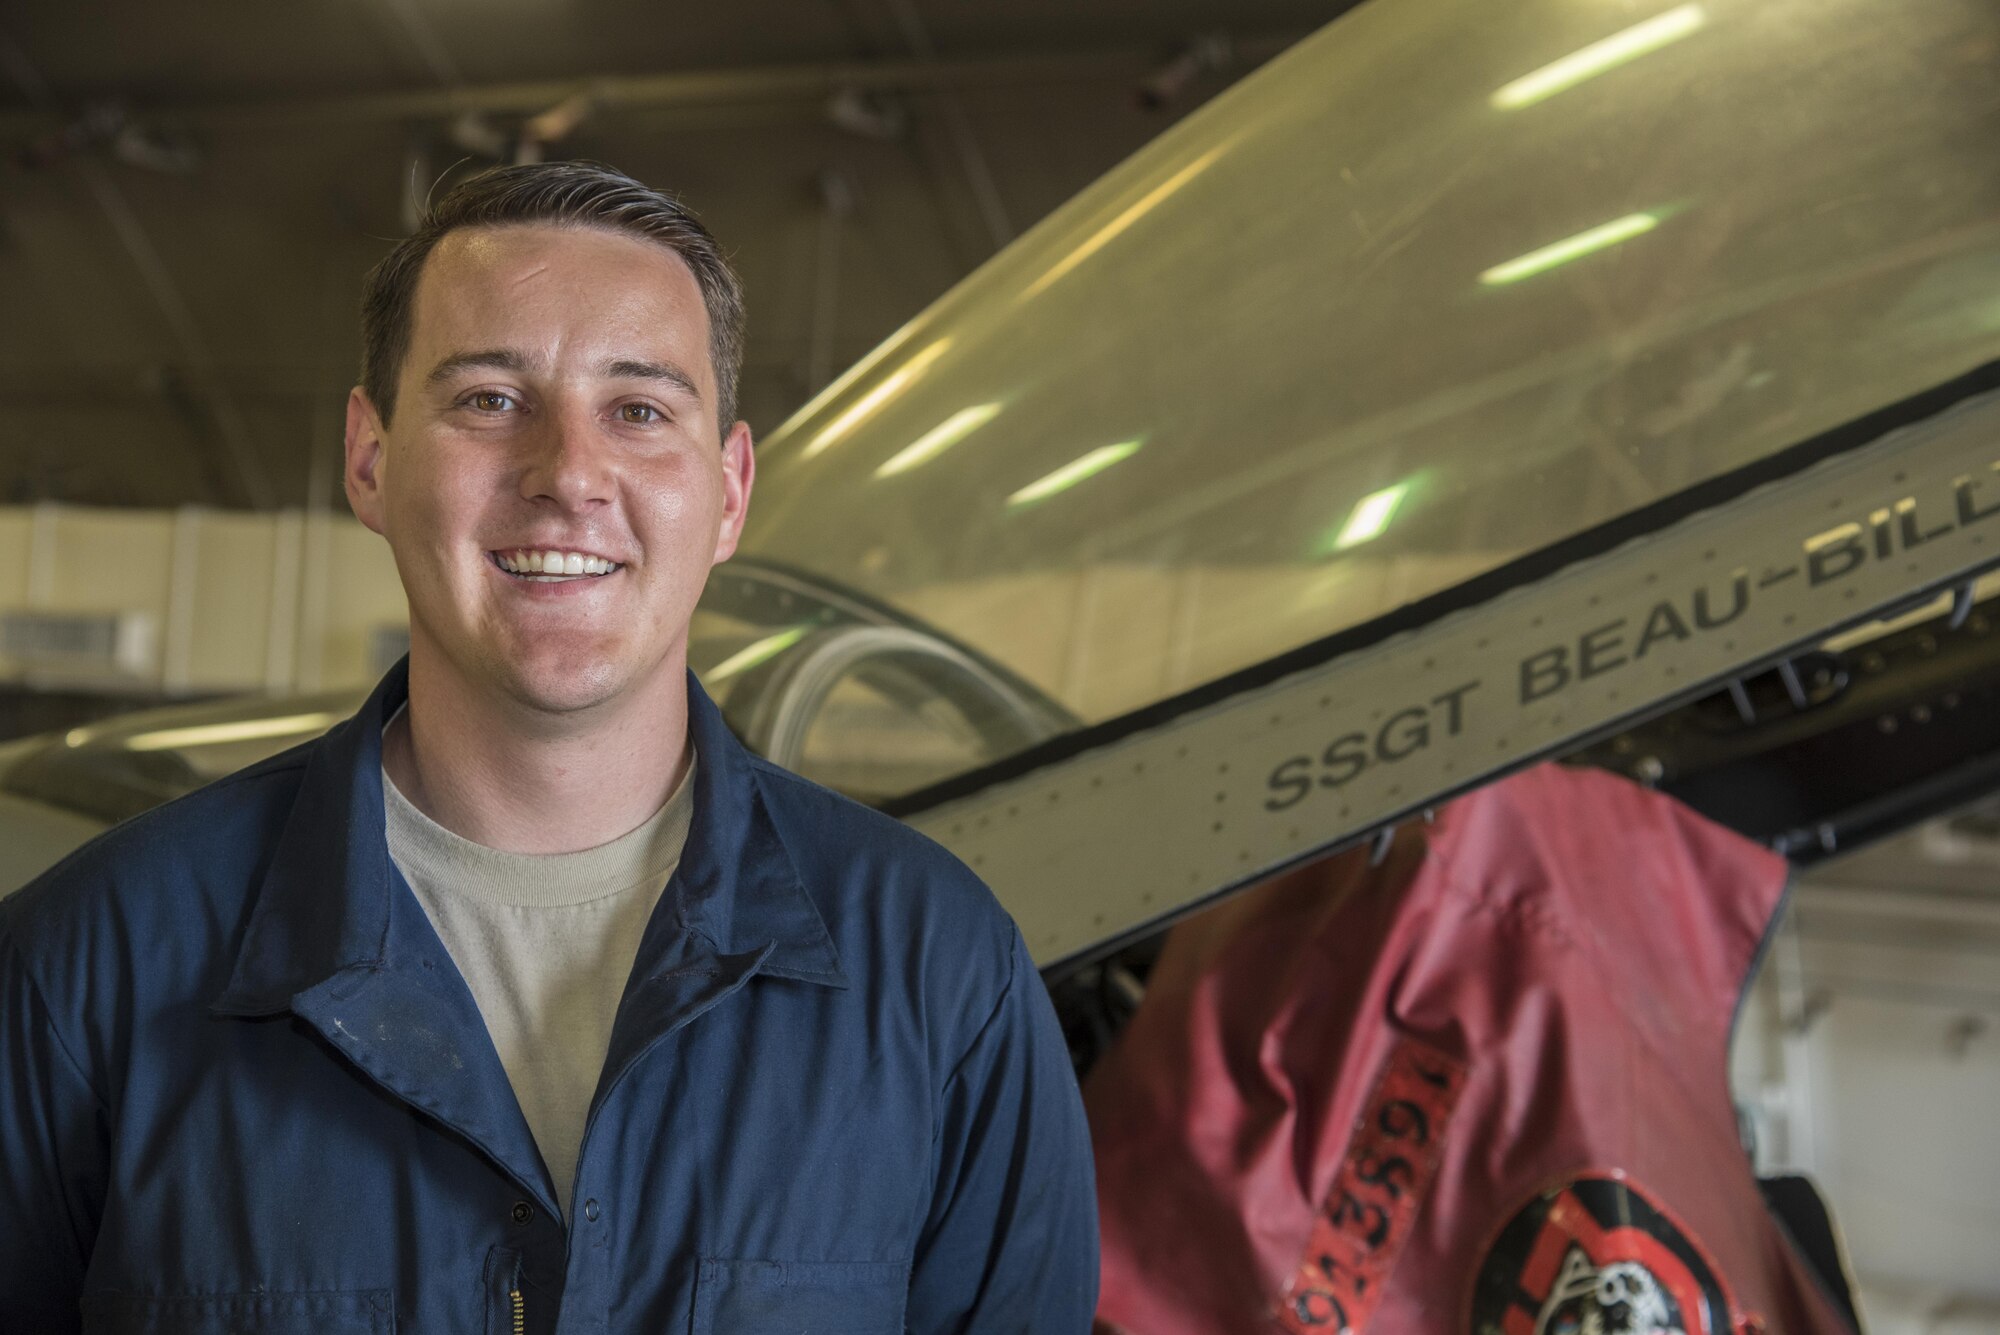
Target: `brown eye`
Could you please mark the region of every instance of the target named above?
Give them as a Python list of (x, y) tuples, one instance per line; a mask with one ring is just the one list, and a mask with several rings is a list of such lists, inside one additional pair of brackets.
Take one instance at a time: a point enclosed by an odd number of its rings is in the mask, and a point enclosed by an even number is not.
[(661, 414), (648, 404), (628, 404), (621, 407), (620, 411), (621, 419), (629, 424), (649, 424), (660, 419)]
[(513, 402), (510, 396), (497, 392), (477, 392), (471, 398), (472, 405), (480, 411), (491, 412), (505, 411)]

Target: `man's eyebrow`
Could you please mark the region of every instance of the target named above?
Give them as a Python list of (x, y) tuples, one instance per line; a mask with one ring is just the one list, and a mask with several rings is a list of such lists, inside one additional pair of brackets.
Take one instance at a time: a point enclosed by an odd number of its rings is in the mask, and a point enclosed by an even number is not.
[(693, 378), (680, 368), (670, 363), (620, 359), (606, 364), (602, 370), (608, 378), (657, 380), (667, 382), (699, 401), (701, 397), (700, 391)]
[(427, 375), (425, 383), (435, 385), (448, 381), (468, 370), (495, 370), (524, 375), (528, 369), (528, 359), (521, 353), (512, 349), (489, 349), (454, 354), (443, 359)]

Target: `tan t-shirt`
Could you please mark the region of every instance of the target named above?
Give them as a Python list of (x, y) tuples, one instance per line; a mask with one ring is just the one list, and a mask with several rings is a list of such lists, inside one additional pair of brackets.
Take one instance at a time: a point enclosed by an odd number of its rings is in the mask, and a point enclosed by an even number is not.
[(464, 839), (423, 815), (383, 773), (388, 848), (469, 987), (568, 1214), (586, 1116), (607, 1054), (612, 1024), (646, 924), (683, 851), (692, 817), (692, 755), (685, 776), (664, 805), (641, 826), (606, 844), (569, 854), (537, 855), (504, 852)]

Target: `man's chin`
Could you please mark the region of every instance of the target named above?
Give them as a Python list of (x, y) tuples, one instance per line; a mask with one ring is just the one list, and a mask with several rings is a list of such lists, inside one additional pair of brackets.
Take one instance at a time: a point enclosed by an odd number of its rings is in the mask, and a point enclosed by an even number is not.
[(588, 711), (615, 701), (627, 692), (628, 680), (610, 662), (552, 665), (514, 665), (507, 675), (508, 693), (520, 704), (534, 711), (551, 714), (573, 714)]
[(546, 654), (515, 655), (495, 666), (504, 690), (521, 706), (547, 715), (571, 715), (633, 703), (644, 707), (644, 700), (684, 689), (685, 671), (671, 655), (658, 658), (614, 652), (611, 646), (595, 648), (569, 644)]
[(455, 641), (459, 652), (450, 652), (451, 642), (413, 634), (412, 667), (423, 657), (434, 670), (419, 674), (448, 690), (446, 683), (456, 678), (457, 689), (487, 697), (495, 706), (503, 702), (524, 713), (555, 717), (572, 716), (607, 707), (659, 688), (670, 669), (676, 686), (683, 680), (678, 668), (643, 655), (635, 662), (630, 645), (616, 640), (591, 642), (579, 636), (492, 639), (465, 637)]

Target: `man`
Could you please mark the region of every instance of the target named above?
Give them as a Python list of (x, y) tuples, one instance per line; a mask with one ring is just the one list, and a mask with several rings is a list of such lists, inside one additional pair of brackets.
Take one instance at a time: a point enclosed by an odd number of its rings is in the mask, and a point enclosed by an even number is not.
[(1083, 1331), (1095, 1302), (1096, 1238), (1087, 1134), (1049, 999), (1010, 920), (966, 869), (909, 830), (744, 753), (685, 667), (689, 619), (710, 567), (734, 551), (755, 477), (750, 432), (733, 414), (742, 320), (737, 283), (707, 232), (672, 200), (604, 168), (563, 163), (493, 171), (456, 190), (370, 275), (362, 382), (348, 403), (345, 482), (354, 512), (389, 542), (410, 601), (411, 650), (359, 713), (321, 738), (118, 827), (0, 906), (0, 1325), (10, 1331)]

